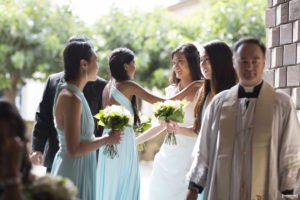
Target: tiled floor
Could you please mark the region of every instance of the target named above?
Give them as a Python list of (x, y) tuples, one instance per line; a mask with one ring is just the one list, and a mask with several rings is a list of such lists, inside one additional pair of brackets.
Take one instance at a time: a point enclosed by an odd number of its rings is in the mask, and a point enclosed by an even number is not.
[(140, 196), (141, 200), (147, 200), (146, 198), (148, 190), (149, 183), (152, 170), (153, 162), (154, 161), (141, 161), (140, 163), (140, 167), (141, 185), (141, 194)]

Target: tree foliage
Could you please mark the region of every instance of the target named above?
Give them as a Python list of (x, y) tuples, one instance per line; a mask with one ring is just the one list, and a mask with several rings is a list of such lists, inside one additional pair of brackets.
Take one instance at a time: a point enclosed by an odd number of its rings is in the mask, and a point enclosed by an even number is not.
[(177, 46), (186, 42), (194, 42), (203, 43), (215, 39), (223, 40), (231, 46), (236, 40), (243, 36), (253, 36), (265, 41), (264, 15), (267, 1), (253, 0), (213, 0), (206, 2), (204, 7), (200, 7), (196, 12), (185, 18), (181, 19), (165, 10), (157, 8), (152, 13), (145, 13), (135, 10), (124, 12), (114, 6), (108, 15), (101, 17), (93, 26), (88, 26), (75, 17), (67, 6), (58, 7), (51, 4), (51, 0), (1, 0), (0, 5), (0, 87), (13, 102), (17, 89), (17, 85), (21, 86), (26, 78), (37, 78), (36, 72), (41, 72), (47, 75), (51, 73), (61, 71), (63, 67), (62, 54), (66, 40), (73, 34), (84, 33), (93, 41), (97, 49), (100, 65), (99, 75), (108, 79), (108, 56), (113, 49), (121, 46), (131, 48), (136, 54), (136, 73), (135, 80), (149, 88), (154, 87), (163, 88), (169, 84), (170, 66), (170, 54)]
[(2, 0), (0, 4), (0, 83), (0, 89), (4, 89), (4, 93), (7, 99), (13, 102), (16, 94), (18, 85), (23, 85), (26, 78), (39, 78), (34, 76), (35, 72), (42, 72), (48, 74), (62, 70), (62, 60), (61, 58), (63, 47), (68, 37), (74, 33), (75, 29), (79, 30), (79, 27), (75, 25), (77, 20), (68, 9), (66, 6), (62, 7), (53, 6), (49, 0)]
[(133, 11), (125, 13), (113, 7), (110, 14), (99, 19), (95, 28), (96, 33), (99, 37), (99, 55), (101, 62), (100, 74), (107, 78), (108, 66), (107, 59), (111, 50), (117, 47), (124, 46), (133, 50), (137, 54), (136, 63), (137, 67), (135, 79), (142, 84), (146, 85), (150, 88), (154, 86), (162, 88), (169, 84), (170, 64), (170, 56), (173, 49), (185, 42), (196, 42), (201, 44), (214, 39), (218, 39), (227, 42), (230, 46), (242, 36), (253, 36), (265, 41), (264, 13), (265, 13), (266, 3), (259, 0), (211, 0), (204, 8), (202, 7), (195, 12), (183, 19), (179, 19), (171, 15), (166, 10), (158, 9), (151, 13), (141, 13), (137, 11)]
[[(185, 27), (185, 31), (192, 30), (191, 35), (192, 38), (201, 43), (203, 43), (214, 39), (218, 39), (227, 42), (231, 46), (240, 38), (244, 36), (251, 36), (256, 37), (260, 39), (265, 43), (265, 13), (266, 5), (267, 1), (255, 0), (210, 0), (206, 8), (197, 10), (194, 14), (185, 19), (186, 23)], [(193, 18), (197, 22), (193, 24)], [(194, 25), (194, 29), (190, 28)]]
[[(107, 78), (108, 66), (107, 62), (109, 54), (114, 48), (121, 47), (128, 47), (136, 53), (136, 64), (137, 68), (136, 73), (136, 79), (141, 83), (143, 83), (149, 87), (157, 86), (157, 87), (161, 88), (169, 84), (168, 79), (170, 68), (170, 52), (181, 42), (176, 38), (180, 25), (165, 11), (158, 9), (151, 13), (142, 13), (135, 10), (128, 13), (125, 13), (116, 8), (112, 8), (111, 12), (106, 16), (102, 17), (96, 24), (95, 29), (95, 34), (99, 35), (98, 41), (100, 64), (100, 71), (101, 75)], [(158, 79), (157, 81), (152, 81)]]

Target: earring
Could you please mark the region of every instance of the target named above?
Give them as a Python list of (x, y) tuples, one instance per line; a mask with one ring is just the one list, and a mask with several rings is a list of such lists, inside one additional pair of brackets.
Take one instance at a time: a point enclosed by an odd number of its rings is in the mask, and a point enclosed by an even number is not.
[(88, 80), (88, 76), (87, 71), (85, 71), (85, 75), (86, 81)]

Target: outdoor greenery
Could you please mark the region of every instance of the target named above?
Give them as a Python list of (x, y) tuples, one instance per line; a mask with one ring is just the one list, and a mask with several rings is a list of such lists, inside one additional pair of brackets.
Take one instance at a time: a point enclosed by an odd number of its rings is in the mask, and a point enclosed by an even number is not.
[(62, 63), (61, 56), (65, 41), (71, 35), (80, 31), (80, 22), (77, 17), (73, 16), (66, 6), (62, 7), (56, 7), (50, 4), (49, 0), (2, 0), (0, 3), (0, 83), (0, 89), (4, 90), (4, 94), (9, 100), (13, 101), (16, 95), (18, 87), (24, 84), (25, 78), (39, 78), (37, 72), (48, 74), (62, 70)]
[(150, 13), (145, 13), (135, 10), (125, 13), (114, 6), (108, 15), (98, 19), (94, 25), (87, 25), (71, 12), (67, 6), (59, 7), (52, 5), (50, 0), (1, 0), (0, 5), (0, 90), (3, 90), (5, 96), (13, 102), (19, 88), (24, 84), (26, 78), (45, 79), (50, 74), (63, 70), (62, 53), (66, 40), (74, 34), (86, 34), (95, 44), (99, 58), (100, 76), (108, 79), (108, 67), (107, 60), (111, 50), (121, 46), (131, 48), (136, 54), (136, 71), (135, 80), (148, 88), (156, 87), (161, 89), (169, 84), (170, 64), (170, 56), (173, 49), (185, 42), (194, 42), (203, 43), (213, 39), (223, 40), (231, 46), (240, 36), (255, 36), (265, 41), (264, 17), (266, 5), (266, 1), (256, 0), (212, 0), (206, 3), (204, 7), (182, 19), (177, 18), (166, 10), (159, 8)]
[[(199, 19), (199, 21), (196, 25), (197, 28), (194, 29), (192, 36), (194, 38), (201, 43), (214, 39), (219, 39), (226, 42), (232, 47), (233, 43), (243, 36), (253, 36), (259, 38), (265, 43), (265, 12), (267, 1), (255, 0), (210, 0), (210, 4), (206, 9), (202, 9), (198, 11), (193, 15), (187, 19), (186, 18), (187, 22), (192, 23), (193, 18)], [(193, 30), (187, 26), (186, 30)]]

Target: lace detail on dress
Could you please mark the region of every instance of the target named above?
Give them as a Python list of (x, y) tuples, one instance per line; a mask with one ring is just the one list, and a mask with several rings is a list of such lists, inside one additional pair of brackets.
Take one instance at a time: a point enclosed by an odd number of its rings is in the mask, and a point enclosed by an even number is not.
[(178, 91), (177, 85), (173, 84), (171, 85), (169, 85), (169, 86), (165, 88), (166, 98), (169, 98), (175, 95)]

